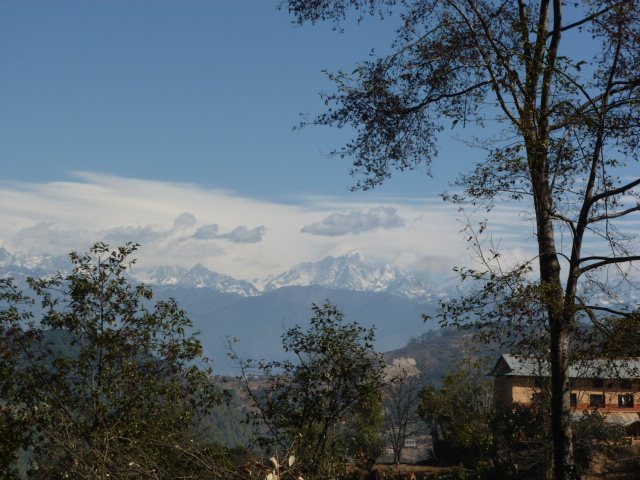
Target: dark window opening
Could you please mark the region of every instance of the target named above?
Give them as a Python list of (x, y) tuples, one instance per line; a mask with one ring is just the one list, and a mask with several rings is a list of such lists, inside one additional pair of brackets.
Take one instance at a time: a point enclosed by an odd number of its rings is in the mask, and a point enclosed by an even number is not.
[(592, 384), (593, 387), (596, 388), (602, 388), (604, 387), (604, 383), (603, 379), (593, 379)]
[(606, 406), (605, 395), (603, 394), (591, 394), (590, 397), (590, 402), (589, 406), (592, 407), (598, 408), (602, 408)]
[(627, 390), (631, 390), (632, 388), (632, 381), (630, 380), (621, 380), (620, 384), (621, 388)]
[(577, 408), (577, 394), (575, 393), (571, 393), (570, 396), (570, 406), (575, 408), (576, 406)]
[(633, 408), (634, 406), (634, 395), (632, 394), (622, 394), (618, 396), (618, 406), (621, 408)]

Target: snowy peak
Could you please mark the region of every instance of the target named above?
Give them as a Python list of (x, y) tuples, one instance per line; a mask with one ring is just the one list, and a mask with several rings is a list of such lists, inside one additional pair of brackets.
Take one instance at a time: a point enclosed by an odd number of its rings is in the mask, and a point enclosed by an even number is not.
[[(188, 271), (180, 267), (160, 267), (156, 269), (157, 275), (148, 282), (165, 285), (175, 285), (184, 287), (199, 288), (210, 288), (220, 292), (235, 293), (244, 296), (254, 296), (260, 294), (255, 286), (250, 282), (236, 279), (230, 276), (214, 272), (206, 268), (202, 264), (198, 263)], [(157, 271), (163, 269), (161, 273)], [(160, 273), (164, 274), (161, 278)]]
[[(144, 269), (137, 265), (130, 273), (136, 280), (154, 285), (193, 288), (206, 288), (221, 292), (232, 293), (247, 297), (260, 295), (286, 286), (305, 286), (318, 285), (326, 288), (359, 291), (383, 292), (399, 296), (428, 301), (438, 292), (435, 287), (406, 274), (394, 266), (375, 266), (367, 262), (359, 251), (353, 251), (343, 256), (325, 258), (317, 262), (300, 263), (284, 273), (273, 275), (251, 282), (211, 271), (200, 263), (189, 269), (178, 266), (162, 266)], [(22, 254), (13, 254), (0, 247), (0, 276), (20, 278), (49, 276), (57, 271), (69, 272), (72, 267), (67, 256), (57, 256)]]
[(175, 266), (163, 266), (150, 268), (141, 273), (138, 272), (137, 279), (147, 283), (159, 285), (177, 285), (183, 277), (187, 274), (188, 270), (182, 267), (173, 265)]
[(28, 277), (38, 278), (51, 276), (58, 272), (69, 273), (72, 268), (68, 255), (58, 256), (54, 256), (43, 254), (10, 253), (6, 248), (0, 247), (0, 277), (11, 277), (24, 280)]
[(402, 272), (399, 268), (392, 266), (377, 267), (367, 263), (359, 252), (355, 251), (339, 257), (328, 257), (317, 262), (300, 263), (284, 273), (269, 276), (252, 282), (235, 279), (230, 276), (213, 272), (199, 263), (188, 271), (179, 267), (160, 267), (148, 270), (145, 278), (138, 277), (149, 283), (164, 285), (172, 285), (195, 288), (211, 288), (217, 291), (235, 293), (245, 296), (254, 296), (288, 286), (305, 286), (318, 285), (326, 288), (365, 291), (383, 292), (411, 298), (430, 299), (435, 289), (432, 285), (420, 281)]
[(328, 257), (318, 262), (312, 263), (307, 262), (298, 264), (288, 271), (278, 275), (273, 275), (253, 282), (262, 290), (269, 291), (286, 286), (300, 286), (319, 285), (327, 288), (363, 291), (385, 292), (411, 298), (429, 298), (433, 291), (433, 287), (402, 272), (399, 268), (392, 266), (377, 267), (366, 262), (361, 254), (356, 251), (340, 257)]

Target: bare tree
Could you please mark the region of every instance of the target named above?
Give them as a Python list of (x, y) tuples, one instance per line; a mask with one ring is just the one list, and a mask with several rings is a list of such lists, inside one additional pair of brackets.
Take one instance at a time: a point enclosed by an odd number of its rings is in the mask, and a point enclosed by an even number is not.
[[(640, 258), (634, 249), (637, 235), (627, 222), (640, 211), (638, 173), (623, 167), (638, 160), (640, 124), (640, 1), (593, 0), (571, 3), (560, 0), (330, 0), (324, 1), (284, 0), (298, 23), (332, 20), (339, 22), (354, 10), (384, 15), (394, 9), (402, 10), (392, 54), (362, 62), (352, 74), (341, 72), (330, 75), (338, 92), (324, 95), (328, 111), (305, 123), (354, 128), (354, 138), (332, 154), (353, 159), (352, 172), (360, 177), (354, 189), (370, 189), (382, 183), (393, 171), (428, 167), (437, 154), (437, 139), (445, 127), (479, 126), (466, 141), (484, 150), (486, 155), (459, 176), (451, 200), (492, 209), (497, 201), (516, 202), (531, 216), (537, 248), (536, 256), (518, 265), (503, 266), (498, 249), (481, 250), (484, 269), (461, 272), (483, 283), (477, 297), (486, 312), (501, 304), (510, 304), (492, 316), (506, 327), (534, 322), (547, 333), (551, 360), (552, 422), (555, 479), (576, 478), (571, 433), (569, 367), (572, 356), (571, 340), (585, 320), (606, 332), (609, 316), (627, 317), (636, 306), (620, 304), (617, 287), (630, 279), (629, 270)], [(566, 37), (584, 48), (579, 51), (565, 48)]]
[(394, 463), (399, 464), (406, 439), (426, 431), (426, 426), (417, 413), (417, 408), (420, 403), (419, 393), (424, 385), (421, 379), (419, 370), (414, 358), (399, 358), (393, 360), (392, 364), (386, 366), (384, 370), (385, 385), (383, 389), (383, 398), (385, 413), (384, 427), (394, 453)]

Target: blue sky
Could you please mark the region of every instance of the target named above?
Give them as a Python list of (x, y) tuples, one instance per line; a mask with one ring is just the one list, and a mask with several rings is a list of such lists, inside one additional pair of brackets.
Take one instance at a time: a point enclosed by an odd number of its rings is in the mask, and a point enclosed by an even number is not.
[(309, 129), (294, 134), (291, 130), (302, 112), (320, 112), (322, 105), (317, 92), (331, 87), (321, 69), (351, 68), (377, 44), (385, 47), (389, 38), (380, 22), (370, 19), (361, 29), (351, 24), (344, 35), (335, 34), (328, 25), (296, 28), (286, 12), (276, 10), (274, 1), (149, 1), (63, 2), (2, 2), (1, 10), (2, 108), (2, 155), (8, 168), (2, 174), (15, 180), (44, 181), (68, 179), (71, 171), (86, 170), (157, 180), (197, 181), (203, 185), (267, 197), (283, 193), (343, 193), (351, 182), (345, 165), (321, 156), (343, 137), (337, 132)]
[[(199, 262), (214, 270), (246, 279), (279, 272), (297, 263), (358, 250), (373, 262), (396, 264), (426, 278), (441, 277), (469, 256), (460, 231), (465, 221), (456, 210), (436, 197), (473, 154), (444, 138), (432, 180), (423, 171), (400, 173), (374, 192), (347, 192), (354, 181), (348, 174), (349, 162), (323, 155), (346, 139), (349, 132), (317, 127), (291, 132), (301, 113), (320, 113), (324, 108), (318, 92), (333, 88), (321, 70), (353, 69), (374, 48), (383, 53), (392, 39), (395, 18), (382, 22), (368, 17), (361, 25), (346, 23), (344, 34), (333, 32), (330, 25), (295, 27), (286, 11), (278, 11), (271, 0), (164, 1), (0, 1), (0, 222), (0, 241), (12, 251), (61, 253), (84, 248), (97, 239), (116, 243), (131, 239), (142, 244), (141, 258), (149, 265), (177, 263), (187, 267)], [(504, 210), (496, 231), (516, 256), (529, 245), (508, 226), (518, 221), (518, 210)], [(526, 239), (529, 224), (520, 221)]]

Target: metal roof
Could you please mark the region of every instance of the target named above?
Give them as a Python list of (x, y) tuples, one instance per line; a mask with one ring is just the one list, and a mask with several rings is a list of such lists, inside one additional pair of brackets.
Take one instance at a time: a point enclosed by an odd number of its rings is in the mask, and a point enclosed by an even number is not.
[[(578, 361), (570, 366), (569, 373), (570, 378), (609, 378), (632, 379), (640, 379), (640, 358), (610, 359), (587, 359)], [(548, 360), (532, 356), (523, 356), (507, 354), (502, 354), (489, 374), (496, 376), (529, 376), (542, 377), (549, 376), (550, 369)]]
[[(621, 425), (626, 427), (640, 421), (640, 412), (601, 412), (605, 423)], [(572, 413), (572, 419), (575, 421), (579, 420), (584, 414), (584, 411), (579, 411), (577, 410)], [(591, 414), (593, 412), (588, 412)]]

